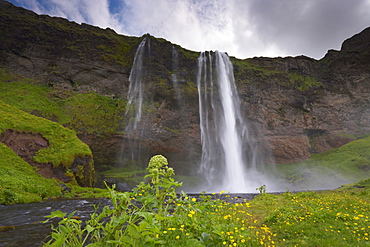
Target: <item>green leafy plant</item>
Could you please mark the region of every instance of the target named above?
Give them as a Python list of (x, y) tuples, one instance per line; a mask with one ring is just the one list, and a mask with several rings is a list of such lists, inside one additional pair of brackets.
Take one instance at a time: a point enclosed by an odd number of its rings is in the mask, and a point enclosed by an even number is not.
[(266, 185), (263, 185), (255, 189), (259, 191), (259, 193), (262, 193), (260, 194), (265, 193), (266, 193)]

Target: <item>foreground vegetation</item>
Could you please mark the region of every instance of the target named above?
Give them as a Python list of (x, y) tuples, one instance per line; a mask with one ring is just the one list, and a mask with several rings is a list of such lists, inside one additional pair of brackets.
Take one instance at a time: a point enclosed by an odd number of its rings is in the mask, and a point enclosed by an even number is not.
[[(370, 219), (370, 178), (337, 191), (315, 192), (286, 193), (279, 195), (262, 193), (253, 200), (248, 202), (239, 198), (231, 198), (222, 194), (203, 195), (198, 198), (183, 194), (177, 196), (174, 190), (182, 185), (172, 178), (174, 171), (167, 166), (167, 160), (162, 156), (158, 155), (153, 157), (149, 162), (147, 179), (150, 181), (140, 183), (132, 192), (119, 193), (110, 188), (110, 196), (113, 207), (105, 206), (100, 213), (96, 211), (86, 223), (74, 218), (72, 213), (68, 215), (60, 211), (56, 211), (47, 217), (52, 218), (58, 217), (62, 219), (53, 230), (50, 241), (43, 246), (362, 246), (369, 245)], [(219, 199), (222, 195), (223, 200)]]

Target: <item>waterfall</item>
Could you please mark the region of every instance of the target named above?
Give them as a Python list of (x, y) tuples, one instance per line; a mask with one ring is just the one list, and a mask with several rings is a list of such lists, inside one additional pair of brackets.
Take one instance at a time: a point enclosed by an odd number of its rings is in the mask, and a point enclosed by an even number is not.
[(179, 107), (183, 106), (183, 102), (180, 89), (179, 84), (182, 80), (183, 79), (179, 78), (178, 72), (179, 68), (179, 53), (174, 45), (172, 47), (172, 72), (171, 77), (173, 85)]
[(141, 42), (138, 47), (134, 59), (133, 66), (130, 73), (129, 80), (129, 86), (127, 98), (127, 102), (126, 111), (125, 115), (130, 117), (129, 122), (125, 129), (127, 134), (132, 134), (136, 129), (139, 122), (141, 118), (143, 97), (143, 80), (144, 72), (143, 61), (145, 46), (147, 38), (145, 37)]
[(141, 119), (142, 111), (143, 98), (144, 84), (145, 75), (146, 75), (144, 63), (145, 50), (146, 46), (149, 54), (150, 50), (149, 38), (145, 37), (144, 38), (139, 45), (136, 51), (132, 68), (130, 72), (129, 81), (129, 85), (127, 97), (127, 102), (125, 116), (128, 122), (125, 128), (125, 132), (128, 139), (124, 141), (120, 157), (120, 163), (128, 163), (132, 164), (133, 161), (140, 164), (141, 156), (141, 146), (139, 140), (138, 125)]
[(204, 177), (207, 183), (207, 190), (215, 191), (224, 190), (232, 192), (249, 192), (262, 184), (254, 179), (259, 176), (256, 169), (256, 151), (253, 143), (253, 139), (249, 132), (240, 110), (240, 103), (236, 87), (234, 80), (233, 67), (227, 54), (216, 51), (213, 56), (210, 52), (202, 52), (198, 60), (198, 70), (197, 81), (199, 100), (199, 107), (202, 150), (202, 158), (200, 168), (200, 172)]

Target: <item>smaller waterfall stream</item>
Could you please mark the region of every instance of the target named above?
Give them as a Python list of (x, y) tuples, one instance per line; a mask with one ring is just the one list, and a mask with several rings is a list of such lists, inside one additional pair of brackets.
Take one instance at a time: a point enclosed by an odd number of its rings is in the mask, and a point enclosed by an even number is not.
[(183, 104), (180, 87), (179, 86), (179, 82), (181, 81), (181, 77), (180, 79), (178, 74), (179, 66), (179, 53), (174, 45), (172, 47), (172, 72), (171, 77), (174, 89), (178, 103), (179, 107), (183, 105)]
[(131, 134), (137, 129), (137, 125), (141, 118), (143, 97), (143, 81), (144, 71), (143, 63), (144, 51), (146, 43), (147, 38), (145, 37), (138, 46), (134, 59), (133, 67), (132, 67), (129, 78), (129, 86), (127, 98), (128, 99), (127, 104), (126, 112), (126, 116), (130, 116), (131, 118), (128, 124), (125, 129), (127, 134)]
[(126, 119), (128, 119), (128, 123), (125, 128), (125, 132), (127, 137), (127, 143), (123, 145), (121, 152), (120, 159), (120, 163), (126, 163), (128, 162), (132, 164), (132, 161), (139, 162), (140, 164), (141, 154), (141, 147), (138, 136), (138, 125), (141, 119), (142, 113), (143, 96), (144, 88), (144, 81), (146, 73), (144, 64), (145, 52), (146, 46), (149, 54), (150, 50), (150, 44), (147, 37), (144, 37), (138, 47), (136, 51), (132, 68), (130, 73), (129, 80), (129, 85), (127, 97), (127, 103), (125, 115)]
[(253, 139), (250, 135), (246, 124), (240, 111), (240, 104), (234, 80), (233, 67), (227, 54), (216, 51), (214, 55), (208, 52), (203, 52), (198, 59), (198, 74), (197, 78), (199, 101), (200, 125), (201, 130), (202, 152), (202, 157), (200, 169), (206, 180), (208, 185), (207, 191), (215, 191), (224, 190), (232, 192), (247, 192), (255, 189), (261, 181), (255, 181), (257, 174), (256, 167), (257, 163), (256, 158), (256, 151), (252, 143)]

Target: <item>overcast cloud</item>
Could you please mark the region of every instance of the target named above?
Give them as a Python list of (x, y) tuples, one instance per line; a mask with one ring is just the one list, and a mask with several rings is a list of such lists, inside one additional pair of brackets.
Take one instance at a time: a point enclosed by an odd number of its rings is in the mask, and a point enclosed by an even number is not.
[(230, 55), (240, 58), (245, 58), (257, 56), (266, 56), (271, 57), (304, 55), (318, 59), (324, 56), (328, 49), (340, 49), (341, 43), (346, 39), (361, 31), (370, 25), (370, 0), (224, 0), (61, 0), (8, 0), (18, 6), (33, 10), (37, 13), (63, 17), (79, 23), (86, 23), (104, 28), (109, 27), (122, 34), (134, 36), (140, 36), (148, 32), (154, 36), (164, 38), (185, 48), (197, 51), (210, 50), (226, 51)]

